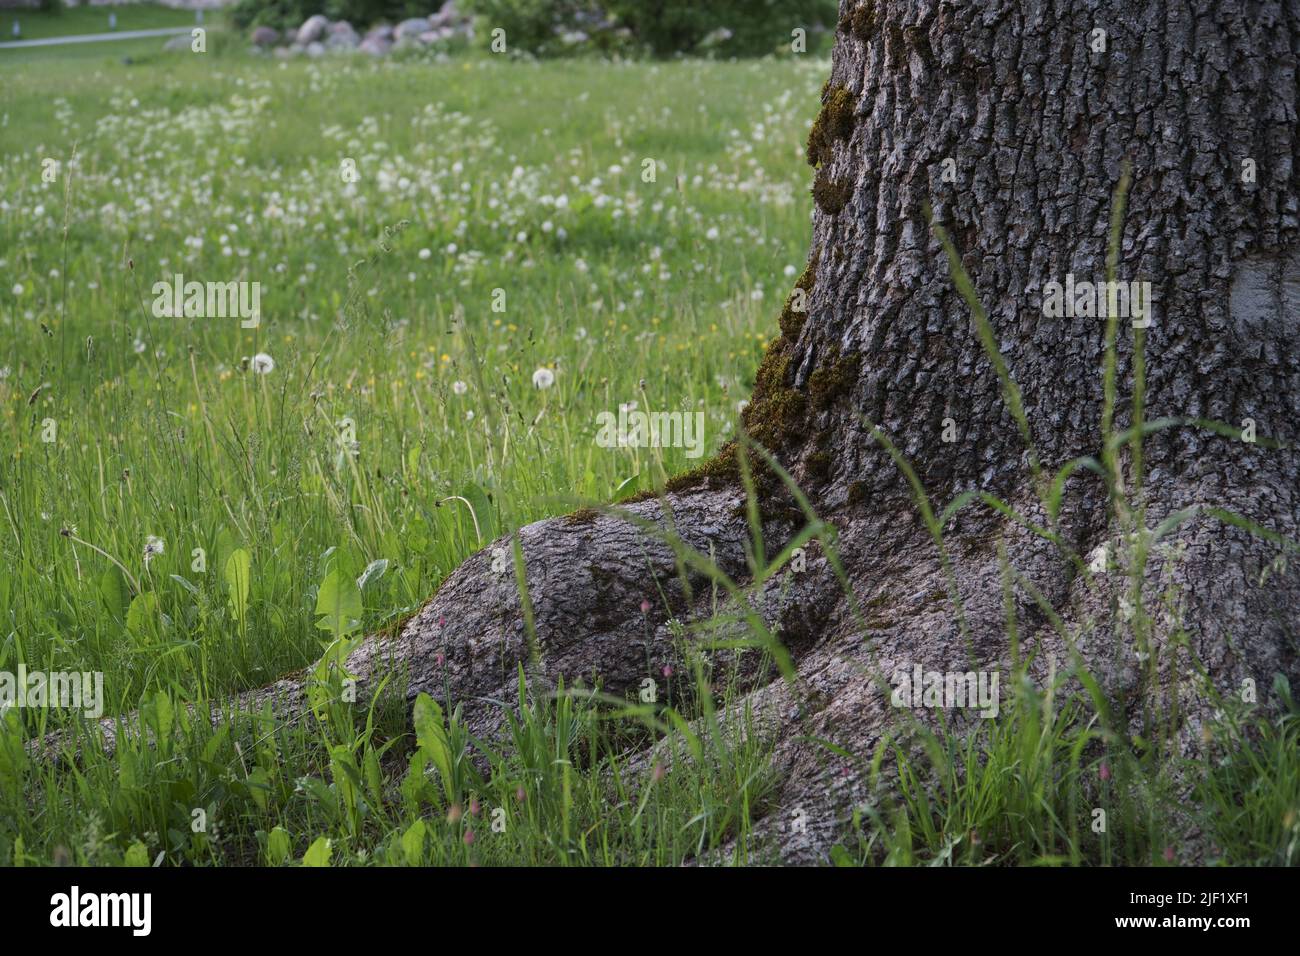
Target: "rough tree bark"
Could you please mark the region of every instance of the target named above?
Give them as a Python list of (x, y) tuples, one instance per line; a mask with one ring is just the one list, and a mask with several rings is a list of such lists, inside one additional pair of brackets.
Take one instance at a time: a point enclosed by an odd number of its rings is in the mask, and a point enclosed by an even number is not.
[[(1070, 623), (1100, 622), (1079, 634), (1083, 656), (1136, 715), (1141, 672), (1127, 625), (1106, 610), (1120, 586), (1079, 574), (1053, 545), (984, 509), (965, 509), (947, 529), (970, 639), (961, 635), (941, 563), (899, 470), (864, 422), (880, 425), (940, 504), (971, 488), (990, 491), (1041, 520), (1023, 442), (924, 212), (927, 200), (956, 241), (1023, 398), (1034, 445), (1048, 473), (1079, 455), (1099, 455), (1105, 321), (1043, 316), (1046, 283), (1102, 278), (1112, 196), (1125, 158), (1133, 170), (1118, 276), (1152, 282), (1155, 320), (1147, 332), (1147, 414), (1255, 422), (1282, 450), (1184, 428), (1153, 435), (1146, 450), (1148, 527), (1186, 505), (1220, 505), (1294, 539), (1300, 517), (1295, 420), (1300, 411), (1300, 247), (1297, 243), (1297, 54), (1300, 50), (1300, 0), (1160, 0), (1136, 5), (1126, 0), (843, 0), (830, 77), (809, 143), (816, 200), (803, 315), (788, 305), (745, 414), (746, 427), (797, 479), (820, 514), (838, 527), (838, 546), (864, 626), (816, 546), (803, 573), (786, 572), (754, 599), (794, 657), (796, 682), (753, 673), (748, 698), (777, 739), (779, 794), (761, 826), (789, 861), (823, 860), (853, 803), (868, 797), (857, 770), (805, 741), (810, 733), (867, 753), (891, 724), (889, 697), (869, 677), (870, 671), (1004, 669), (1009, 648), (997, 545)], [(706, 618), (713, 608), (702, 579), (686, 594), (671, 549), (618, 517), (602, 513), (553, 518), (520, 530), (541, 653), (529, 676), (538, 684), (582, 677), (622, 694), (673, 660), (668, 621)], [(1153, 641), (1166, 660), (1180, 620), (1191, 654), (1228, 693), (1247, 677), (1266, 689), (1277, 671), (1296, 679), (1300, 586), (1294, 566), (1259, 581), (1276, 548), (1202, 514), (1183, 524), (1149, 570), (1147, 601), (1174, 594), (1174, 614), (1160, 613)], [(514, 577), (493, 572), (487, 551), (457, 569), (395, 639), (370, 638), (348, 661), (364, 694), (391, 662), (407, 671), (410, 692), (463, 702), (473, 731), (490, 734), (529, 650)], [(743, 581), (748, 533), (733, 449), (697, 472), (672, 481), (667, 499), (676, 531)], [(1084, 470), (1067, 482), (1060, 532), (1081, 555), (1116, 539), (1103, 482)], [(1064, 667), (1068, 651), (1023, 586), (1014, 598), (1021, 641)], [(1194, 748), (1210, 700), (1184, 673), (1186, 662), (1165, 668), (1163, 693), (1178, 696), (1187, 722), (1179, 740)], [(769, 555), (799, 527), (777, 485), (762, 483)], [(1118, 424), (1124, 426), (1133, 385), (1133, 334), (1121, 323)], [(646, 499), (629, 510), (662, 525), (665, 502)], [(300, 707), (302, 686), (294, 679), (266, 691)], [(784, 833), (793, 807), (803, 809), (807, 832)], [(942, 440), (950, 418), (957, 441)]]

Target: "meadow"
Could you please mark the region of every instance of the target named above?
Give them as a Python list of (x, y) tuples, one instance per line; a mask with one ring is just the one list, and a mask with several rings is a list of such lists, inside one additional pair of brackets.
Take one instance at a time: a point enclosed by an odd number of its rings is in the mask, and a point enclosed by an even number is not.
[[(10, 9), (0, 16), (0, 42), (103, 33), (114, 30), (121, 32), (172, 27), (186, 27), (196, 22), (195, 12), (174, 9), (150, 3), (143, 3), (109, 8), (92, 6), (60, 8), (57, 12)], [(109, 19), (110, 13), (116, 18), (116, 25), (110, 28)], [(150, 48), (160, 47), (162, 43), (151, 43)], [(18, 34), (13, 30), (16, 22), (18, 26)]]
[[(324, 702), (297, 722), (212, 726), (189, 710), (313, 664), (338, 638), (392, 627), (416, 610), (452, 568), (500, 534), (536, 519), (650, 490), (695, 463), (682, 449), (602, 448), (598, 418), (620, 409), (704, 412), (706, 456), (732, 437), (781, 303), (805, 261), (811, 200), (803, 146), (829, 64), (810, 57), (741, 62), (520, 62), (482, 55), (279, 62), (216, 43), (210, 55), (161, 54), (152, 40), (146, 53), (97, 48), (0, 58), (0, 670), (102, 671), (107, 716), (142, 710), (154, 742), (125, 741), (111, 757), (88, 751), (74, 768), (39, 760), (24, 743), (49, 731), (85, 729), (81, 715), (55, 709), (9, 710), (0, 721), (0, 864), (464, 863), (676, 864), (725, 847), (735, 863), (749, 860), (748, 829), (770, 786), (762, 736), (718, 731), (709, 694), (700, 695), (699, 735), (641, 714), (620, 722), (584, 698), (524, 700), (506, 742), (467, 741), (453, 711), (422, 699), (413, 721), (378, 708), (360, 717)], [(863, 817), (861, 845), (838, 847), (837, 862), (1159, 862), (1162, 845), (1148, 836), (1160, 786), (1124, 794), (1116, 838), (1095, 855), (1059, 817), (1099, 770), (1079, 757), (1089, 737), (1064, 706), (1031, 695), (975, 752), (954, 740), (939, 745), (940, 797), (908, 776), (896, 807)], [(1295, 856), (1296, 724), (1284, 723), (1211, 781), (1204, 812), (1222, 821), (1225, 860), (1291, 863)], [(153, 286), (180, 273), (186, 280), (259, 283), (259, 321), (158, 315)], [(670, 772), (625, 759), (627, 742), (652, 732), (693, 757)]]
[[(634, 402), (640, 409), (704, 411), (706, 454), (728, 438), (773, 324), (771, 311), (805, 254), (810, 206), (800, 149), (826, 63), (526, 64), (476, 57), (452, 63), (337, 61), (315, 63), (161, 54), (127, 66), (100, 53), (100, 61), (1, 63), (0, 237), (3, 439), (0, 496), (7, 528), (0, 594), (6, 620), (0, 668), (104, 672), (106, 714), (125, 713), (160, 689), (190, 701), (262, 684), (321, 655), (317, 588), (333, 570), (355, 578), (371, 567), (359, 626), (371, 630), (410, 613), (461, 560), (509, 527), (638, 490), (692, 463), (681, 449), (599, 448), (597, 416)], [(179, 273), (192, 280), (260, 282), (261, 320), (156, 318), (152, 285)], [(44, 825), (26, 831), (26, 847), (42, 857), (77, 841)], [(247, 568), (232, 593), (232, 568)], [(67, 823), (86, 826), (84, 806)]]

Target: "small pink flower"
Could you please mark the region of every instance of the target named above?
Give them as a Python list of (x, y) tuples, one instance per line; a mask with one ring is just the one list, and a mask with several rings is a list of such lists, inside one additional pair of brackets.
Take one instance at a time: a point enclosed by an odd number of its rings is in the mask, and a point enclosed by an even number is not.
[(671, 678), (673, 675), (673, 668), (669, 665), (665, 665), (662, 670), (662, 673), (665, 678)]
[(435, 664), (440, 667), (445, 663), (445, 655), (441, 652), (437, 652), (435, 655)]
[(521, 803), (525, 801), (526, 797), (526, 793), (525, 789), (521, 786), (519, 786), (516, 791), (515, 796), (517, 801)]
[(652, 780), (655, 782), (659, 782), (665, 777), (666, 771), (661, 763), (656, 762), (652, 771)]
[(481, 806), (477, 798), (471, 798), (468, 809), (471, 816), (476, 816), (480, 813)]
[(643, 600), (640, 605), (640, 610), (643, 615), (648, 613), (651, 607), (651, 603), (647, 600)]
[(467, 846), (473, 844), (476, 836), (472, 830), (466, 829), (463, 840)]
[(447, 815), (447, 822), (453, 824), (459, 821), (462, 816), (462, 809), (458, 803), (454, 803), (449, 808)]
[(1164, 850), (1163, 857), (1166, 862), (1174, 862), (1175, 858), (1175, 852), (1173, 846), (1167, 846)]
[(1108, 781), (1111, 777), (1111, 771), (1107, 763), (1101, 763), (1099, 770), (1099, 776), (1102, 781)]
[(438, 626), (441, 627), (445, 626), (445, 616), (440, 616), (438, 622)]

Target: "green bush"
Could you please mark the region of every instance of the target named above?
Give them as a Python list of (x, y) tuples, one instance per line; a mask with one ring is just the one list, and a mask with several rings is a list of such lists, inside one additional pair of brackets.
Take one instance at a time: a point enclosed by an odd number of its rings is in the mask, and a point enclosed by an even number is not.
[[(490, 0), (463, 0), (465, 8), (481, 17), (480, 35), (486, 38), (495, 27), (505, 28), (508, 46), (540, 55), (615, 47), (630, 43), (661, 56), (683, 53), (717, 53), (723, 55), (760, 55), (789, 47), (795, 27), (807, 29), (811, 46), (817, 26), (833, 29), (839, 4), (834, 0), (697, 0)], [(584, 42), (571, 42), (584, 34)]]
[(508, 48), (542, 56), (596, 49), (607, 49), (623, 41), (599, 5), (589, 0), (461, 0), (462, 8), (478, 17), (478, 33), (483, 42), (490, 42), (492, 30), (499, 28), (505, 29)]
[[(479, 37), (486, 42), (495, 28), (505, 28), (508, 48), (541, 56), (638, 48), (662, 57), (682, 53), (733, 56), (761, 55), (789, 48), (795, 27), (807, 29), (810, 50), (818, 40), (818, 26), (833, 30), (837, 12), (837, 0), (657, 0), (459, 0), (462, 9), (479, 17)], [(243, 30), (263, 24), (283, 31), (296, 29), (310, 16), (321, 12), (333, 20), (345, 19), (360, 31), (380, 21), (395, 23), (405, 18), (431, 14), (440, 4), (435, 0), (238, 0), (228, 11), (234, 27)]]
[(726, 55), (760, 55), (774, 52), (783, 47), (788, 51), (794, 29), (801, 27), (808, 31), (810, 45), (815, 27), (835, 28), (838, 6), (836, 0), (711, 0), (707, 4), (694, 0), (609, 0), (608, 9), (630, 28), (636, 39), (658, 55), (713, 51)]

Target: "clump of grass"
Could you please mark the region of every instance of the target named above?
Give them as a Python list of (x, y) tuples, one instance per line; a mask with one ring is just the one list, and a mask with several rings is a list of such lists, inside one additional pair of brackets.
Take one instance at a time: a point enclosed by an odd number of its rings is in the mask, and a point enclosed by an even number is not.
[(1228, 710), (1221, 721), (1209, 728), (1208, 756), (1196, 787), (1195, 799), (1202, 809), (1210, 842), (1210, 863), (1221, 862), (1238, 865), (1296, 866), (1300, 861), (1300, 713), (1286, 679), (1279, 674), (1273, 689), (1280, 706), (1272, 713), (1236, 705)]

